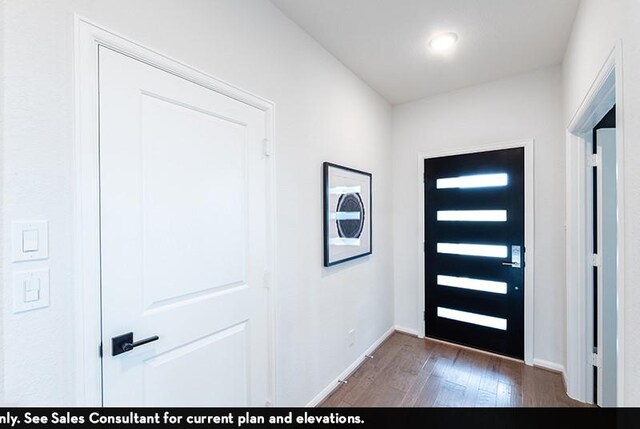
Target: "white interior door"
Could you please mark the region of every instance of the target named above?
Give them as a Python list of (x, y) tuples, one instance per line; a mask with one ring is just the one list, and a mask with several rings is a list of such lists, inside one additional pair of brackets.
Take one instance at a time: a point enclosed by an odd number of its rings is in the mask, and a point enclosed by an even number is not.
[[(267, 160), (261, 151), (265, 133), (265, 112), (125, 55), (99, 47), (100, 162), (103, 376), (104, 406), (263, 406), (271, 401), (268, 316), (268, 294), (264, 282), (267, 265)], [(132, 346), (112, 345), (112, 338), (132, 332), (134, 342), (157, 336), (155, 340), (113, 356)]]
[(617, 406), (617, 277), (617, 174), (616, 151), (616, 128), (597, 129), (597, 152), (601, 161), (600, 166), (597, 170), (597, 195), (599, 195), (597, 222), (598, 245), (597, 254), (601, 256), (601, 264), (598, 270), (597, 288), (598, 302), (598, 342), (597, 347), (599, 358), (597, 389), (597, 403), (601, 406), (612, 407)]

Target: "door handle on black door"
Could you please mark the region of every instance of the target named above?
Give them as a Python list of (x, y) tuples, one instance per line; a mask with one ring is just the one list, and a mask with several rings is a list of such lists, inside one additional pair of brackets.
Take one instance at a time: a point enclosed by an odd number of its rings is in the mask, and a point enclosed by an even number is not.
[(131, 332), (112, 338), (112, 357), (132, 350), (136, 347), (153, 342), (159, 340), (159, 336), (153, 336), (134, 342), (133, 339), (133, 334), (134, 333)]
[(511, 246), (511, 262), (502, 262), (503, 267), (504, 266), (510, 266), (514, 268), (521, 268), (522, 264), (521, 263), (521, 247), (516, 245), (512, 245), (514, 246)]

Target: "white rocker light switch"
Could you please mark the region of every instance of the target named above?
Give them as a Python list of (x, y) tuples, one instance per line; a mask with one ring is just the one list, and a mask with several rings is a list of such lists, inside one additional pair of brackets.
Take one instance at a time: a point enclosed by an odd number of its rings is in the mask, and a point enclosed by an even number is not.
[(48, 259), (48, 225), (47, 221), (14, 221), (12, 224), (12, 256), (13, 262), (18, 262)]
[(15, 313), (27, 311), (49, 306), (49, 269), (38, 270), (17, 272), (13, 273), (13, 309)]

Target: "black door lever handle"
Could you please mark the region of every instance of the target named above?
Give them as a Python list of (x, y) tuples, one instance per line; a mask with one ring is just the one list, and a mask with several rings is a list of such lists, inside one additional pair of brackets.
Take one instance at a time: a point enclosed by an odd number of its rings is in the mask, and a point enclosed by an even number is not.
[(128, 333), (112, 338), (112, 357), (132, 350), (136, 347), (150, 343), (159, 340), (159, 336), (153, 336), (134, 342), (133, 339), (133, 332)]

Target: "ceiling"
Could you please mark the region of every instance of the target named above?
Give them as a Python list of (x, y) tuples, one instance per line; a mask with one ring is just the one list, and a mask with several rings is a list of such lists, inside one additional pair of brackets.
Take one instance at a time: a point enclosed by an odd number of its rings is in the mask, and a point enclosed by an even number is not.
[[(579, 0), (270, 0), (275, 5), (369, 85), (393, 104), (397, 104), (557, 64), (562, 61)], [(438, 55), (425, 47), (432, 35), (453, 30), (460, 36), (454, 51)]]

